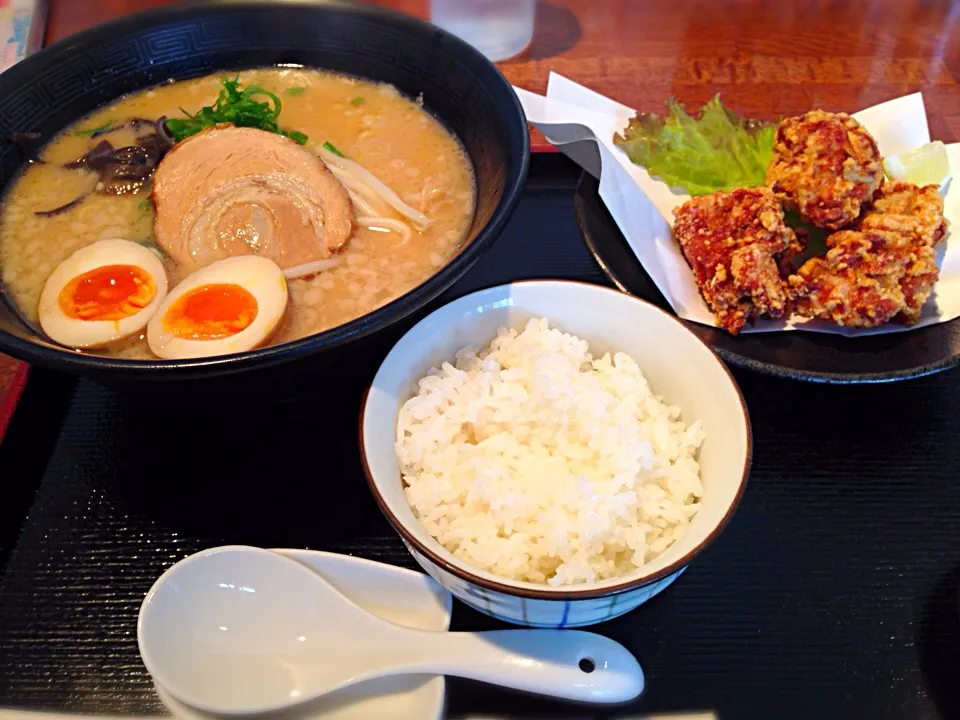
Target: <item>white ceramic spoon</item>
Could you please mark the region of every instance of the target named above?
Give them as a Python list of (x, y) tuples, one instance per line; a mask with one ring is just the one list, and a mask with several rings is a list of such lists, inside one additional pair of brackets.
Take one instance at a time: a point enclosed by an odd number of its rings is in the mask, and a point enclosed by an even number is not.
[(630, 701), (644, 690), (643, 672), (635, 658), (618, 643), (593, 633), (569, 630), (510, 630), (479, 633), (442, 633), (405, 628), (380, 619), (354, 604), (317, 574), (293, 560), (260, 548), (230, 546), (197, 553), (174, 565), (159, 578), (145, 598), (138, 621), (138, 639), (141, 655), (149, 673), (179, 700), (198, 709), (221, 714), (251, 714), (282, 710), (350, 685), (377, 677), (407, 673), (453, 675), (576, 701), (611, 703)]

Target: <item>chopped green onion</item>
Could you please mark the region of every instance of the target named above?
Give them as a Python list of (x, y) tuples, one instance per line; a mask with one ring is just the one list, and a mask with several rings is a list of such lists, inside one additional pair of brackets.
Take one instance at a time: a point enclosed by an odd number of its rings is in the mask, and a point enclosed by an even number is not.
[(354, 98), (350, 101), (352, 106), (359, 107), (365, 103), (365, 99), (359, 96)]
[(95, 127), (76, 130), (72, 133), (77, 136), (91, 136), (95, 134), (107, 131), (113, 127), (113, 121), (109, 120), (101, 125)]
[(143, 212), (154, 209), (151, 201), (149, 195), (147, 195), (137, 204), (137, 209)]
[(152, 237), (136, 239), (135, 242), (144, 247), (156, 252), (165, 260), (171, 260), (170, 256), (162, 249)]
[(305, 145), (308, 139), (307, 135), (299, 131), (292, 130), (287, 132), (288, 137), (296, 142), (301, 145)]
[[(219, 124), (231, 124), (237, 127), (249, 127), (259, 129), (289, 137), (300, 144), (305, 144), (308, 138), (304, 133), (297, 131), (287, 131), (281, 128), (277, 122), (282, 106), (279, 97), (270, 91), (254, 86), (242, 88), (238, 76), (231, 80), (225, 76), (221, 80), (223, 86), (214, 105), (201, 107), (194, 115), (181, 108), (186, 118), (166, 119), (166, 128), (175, 139), (179, 141)], [(262, 100), (254, 99), (261, 97), (266, 99)]]
[(323, 142), (323, 147), (332, 153), (342, 158), (346, 158), (346, 155), (339, 150), (338, 148), (328, 141)]
[(295, 86), (284, 90), (285, 94), (292, 96), (296, 96), (301, 94), (307, 89), (302, 86)]

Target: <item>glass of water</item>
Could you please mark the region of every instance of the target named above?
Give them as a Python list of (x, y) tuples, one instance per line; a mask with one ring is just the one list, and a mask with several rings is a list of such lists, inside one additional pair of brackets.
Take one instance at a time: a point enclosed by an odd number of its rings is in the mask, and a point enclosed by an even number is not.
[(430, 0), (430, 18), (432, 23), (456, 35), (473, 46), (493, 61), (503, 60), (518, 54), (530, 44), (533, 33), (536, 0)]

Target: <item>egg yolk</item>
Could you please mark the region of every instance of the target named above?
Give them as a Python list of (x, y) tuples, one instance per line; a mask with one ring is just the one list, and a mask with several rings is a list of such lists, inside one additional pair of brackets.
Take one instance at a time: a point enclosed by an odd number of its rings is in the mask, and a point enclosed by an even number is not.
[(164, 328), (176, 337), (197, 340), (214, 340), (237, 334), (249, 326), (257, 316), (258, 306), (256, 299), (249, 291), (236, 284), (208, 284), (189, 290), (172, 302), (162, 320)]
[(58, 297), (58, 303), (64, 314), (71, 318), (89, 321), (117, 321), (135, 314), (149, 305), (157, 295), (156, 285), (151, 275), (140, 267), (129, 265), (109, 265), (95, 268), (72, 279), (61, 291)]

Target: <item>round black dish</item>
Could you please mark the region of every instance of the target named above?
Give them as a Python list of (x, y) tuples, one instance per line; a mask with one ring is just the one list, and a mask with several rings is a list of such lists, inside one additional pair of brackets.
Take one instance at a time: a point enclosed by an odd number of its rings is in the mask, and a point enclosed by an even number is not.
[(258, 2), (223, 0), (170, 7), (126, 17), (73, 36), (24, 60), (0, 76), (0, 187), (8, 185), (23, 161), (9, 137), (14, 132), (37, 132), (47, 138), (101, 105), (127, 93), (172, 79), (182, 79), (213, 72), (295, 63), (391, 83), (412, 98), (422, 93), (424, 106), (458, 136), (469, 153), (477, 177), (477, 206), (474, 220), (463, 249), (446, 267), (412, 291), (374, 312), (342, 326), (298, 341), (231, 356), (187, 361), (123, 361), (70, 352), (47, 343), (19, 320), (8, 299), (0, 302), (0, 351), (33, 363), (119, 385), (138, 386), (160, 382), (219, 378), (256, 373), (257, 385), (272, 377), (291, 377), (291, 361), (315, 360), (317, 355), (388, 328), (422, 308), (462, 276), (499, 235), (520, 198), (529, 163), (529, 135), (523, 111), (509, 83), (487, 59), (463, 41), (427, 23), (381, 9), (346, 3), (312, 3), (293, 0)]
[[(768, 374), (815, 382), (842, 384), (888, 382), (932, 374), (960, 364), (960, 319), (913, 331), (851, 339), (835, 335), (804, 332), (750, 334), (734, 336), (716, 328), (690, 322), (688, 326), (728, 363)], [(650, 301), (671, 313), (671, 308), (635, 256), (600, 198), (598, 180), (584, 172), (575, 194), (575, 212), (585, 243), (603, 271), (619, 289)]]

